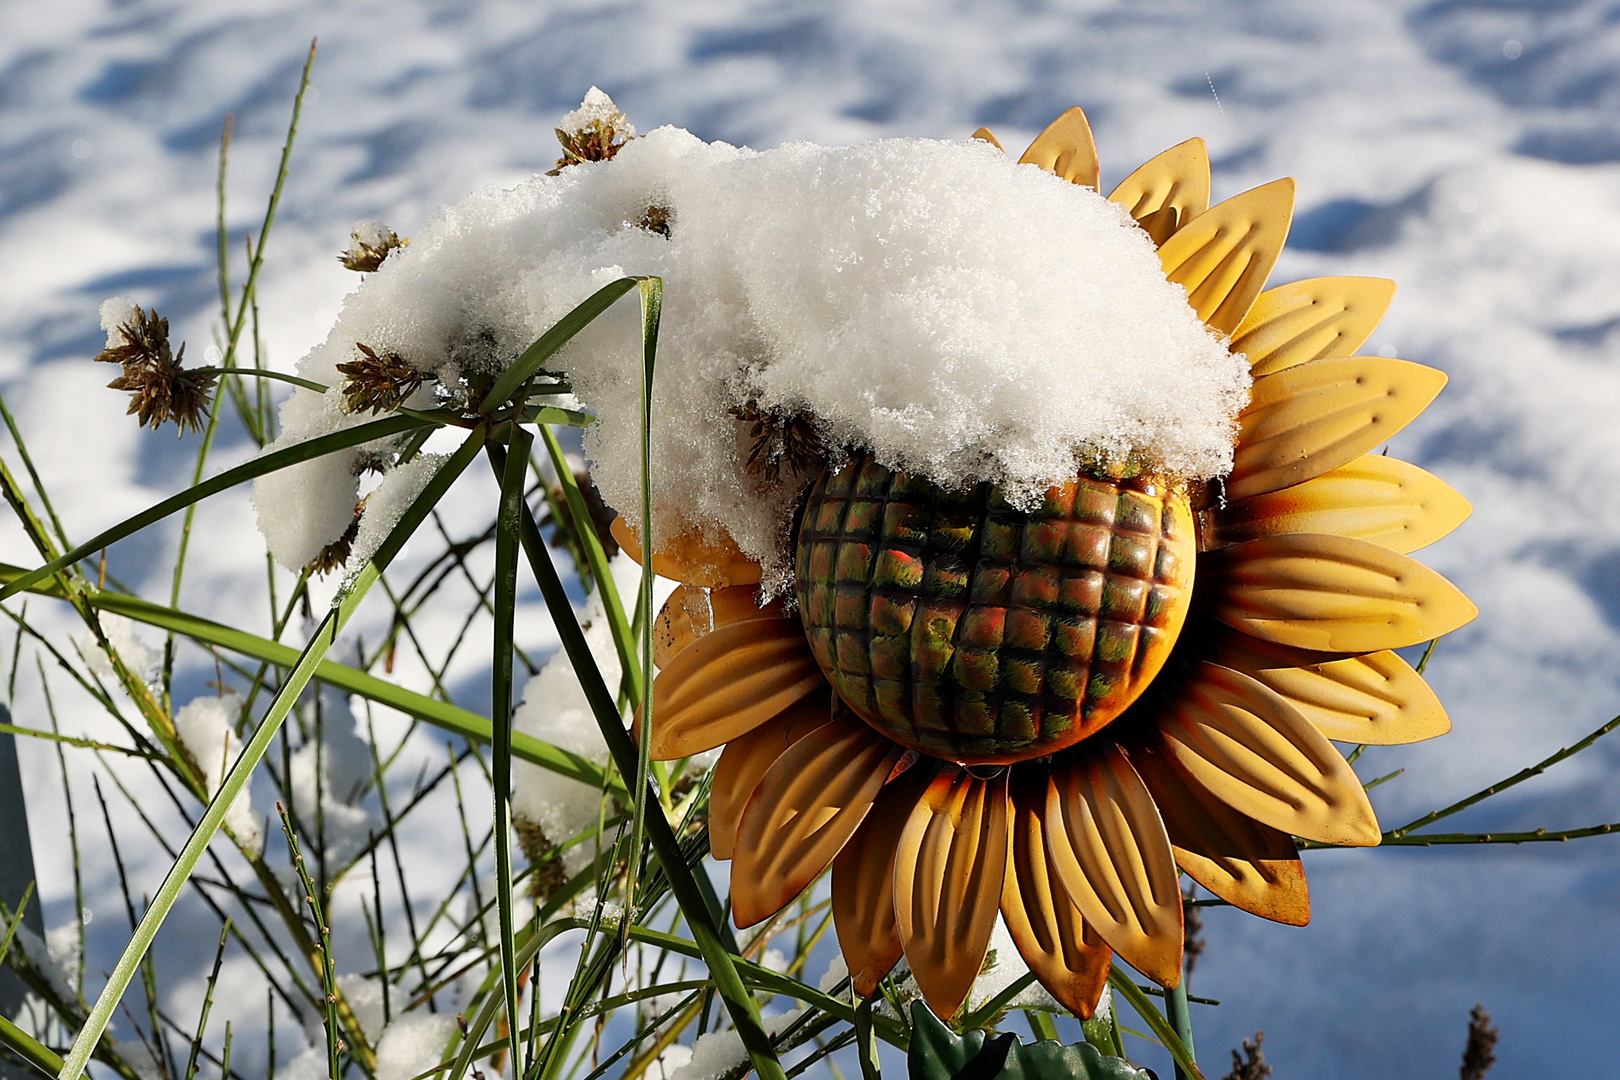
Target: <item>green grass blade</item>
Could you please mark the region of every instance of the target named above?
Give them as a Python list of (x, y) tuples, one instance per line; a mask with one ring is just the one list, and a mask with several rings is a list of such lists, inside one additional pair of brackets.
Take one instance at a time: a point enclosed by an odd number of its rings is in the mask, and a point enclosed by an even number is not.
[[(220, 647), (285, 669), (296, 665), (301, 654), (296, 648), (122, 593), (86, 590), (83, 595), (92, 607), (162, 629), (170, 629), (201, 644)], [(455, 705), (419, 694), (360, 670), (325, 659), (318, 666), (314, 679), (407, 714), (472, 741), (490, 744), (494, 734), (489, 719)], [(593, 761), (530, 736), (513, 733), (513, 756), (599, 789), (605, 783), (622, 788), (622, 783)], [(58, 598), (65, 598), (57, 582), (36, 584), (31, 591)], [(22, 576), (26, 571), (0, 563), (0, 582)]]
[[(1188, 1058), (1195, 1061), (1195, 1051), (1186, 984), (1186, 973), (1183, 969), (1183, 978), (1176, 988), (1167, 990), (1165, 996), (1167, 1018), (1185, 1049)], [(1176, 1068), (1177, 1080), (1187, 1080), (1187, 1074), (1178, 1061)]]
[(495, 382), (479, 409), (486, 416), (508, 403), (524, 384), (538, 372), (546, 361), (586, 326), (637, 285), (637, 278), (620, 278), (605, 286), (577, 306), (549, 329), (520, 355)]
[(867, 997), (860, 1000), (855, 1007), (853, 1019), (853, 1026), (858, 1046), (857, 1059), (863, 1080), (881, 1080), (881, 1070), (873, 1023), (873, 997)]
[[(758, 963), (738, 958), (734, 965), (745, 984), (760, 991), (795, 999), (847, 1022), (854, 1023), (854, 1006), (846, 1000), (818, 990), (789, 976)], [(631, 939), (697, 959), (703, 958), (698, 944), (675, 935), (636, 925), (630, 932)], [(873, 1013), (873, 1027), (877, 1035), (901, 1050), (910, 1046), (905, 1027), (896, 1018)]]
[(560, 442), (546, 425), (541, 425), (540, 432), (564, 495), (567, 510), (575, 525), (574, 531), (584, 552), (586, 562), (599, 590), (623, 671), (627, 674), (633, 698), (639, 700), (641, 696), (641, 666), (637, 657), (631, 625), (612, 575), (605, 550), (597, 534), (580, 488), (568, 464)]
[[(638, 601), (640, 637), (639, 669), (644, 672), (652, 671), (652, 651), (653, 555), (655, 551), (651, 491), (650, 438), (653, 380), (662, 298), (662, 279), (651, 277), (639, 281), (642, 321), (641, 407), (639, 421), (639, 431), (642, 568)], [(650, 750), (653, 716), (652, 679), (641, 679), (637, 705), (641, 719), (637, 749), (631, 841), (632, 858), (627, 865), (626, 907), (633, 909), (647, 813), (648, 783), (651, 763)]]
[(350, 585), (344, 588), (306, 645), (262, 721), (223, 780), (151, 902), (78, 1035), (58, 1075), (60, 1080), (79, 1080), (90, 1057), (173, 905), (231, 807), (327, 652), (382, 571), (482, 446), (486, 430), (480, 425), (438, 471), (385, 539), (373, 559)]
[(190, 1044), (187, 1063), (183, 1073), (183, 1080), (194, 1080), (197, 1070), (209, 1016), (211, 1011), (223, 957), (231, 930), (231, 920), (227, 917), (223, 924), (211, 971), (206, 981), (204, 998), (198, 1022)]
[[(663, 867), (677, 901), (697, 941), (700, 952), (754, 1066), (763, 1080), (786, 1080), (760, 1020), (757, 1004), (737, 973), (736, 959), (720, 929), (721, 915), (706, 900), (666, 818), (659, 812), (647, 816), (647, 835), (656, 858)], [(549, 610), (553, 613), (564, 648), (576, 672), (615, 763), (623, 776), (635, 776), (640, 751), (625, 727), (579, 625), (537, 525), (525, 507), (522, 528), (523, 548)]]
[(1177, 1067), (1193, 1080), (1205, 1080), (1187, 1048), (1164, 1016), (1128, 974), (1116, 966), (1110, 970), (1108, 982), (1118, 996), (1124, 998), (1149, 1026), (1154, 1035), (1171, 1055)]
[(412, 417), (394, 416), (302, 442), (261, 456), (200, 483), (156, 504), (95, 536), (89, 541), (0, 587), (1, 601), (160, 520), (205, 498), (262, 475), (339, 450), (413, 430), (432, 422)]
[(4, 1016), (0, 1014), (0, 1043), (45, 1076), (50, 1077), (56, 1076), (63, 1067), (63, 1059), (52, 1050), (41, 1043)]
[[(494, 592), (494, 644), (491, 697), (493, 731), (492, 776), (498, 926), (502, 982), (509, 1032), (521, 1032), (513, 908), (512, 831), (511, 795), (513, 662), (516, 579), (525, 486), (531, 438), (520, 426), (511, 425), (511, 448), (502, 471), (496, 538)], [(523, 1077), (524, 1039), (511, 1038), (512, 1076)]]

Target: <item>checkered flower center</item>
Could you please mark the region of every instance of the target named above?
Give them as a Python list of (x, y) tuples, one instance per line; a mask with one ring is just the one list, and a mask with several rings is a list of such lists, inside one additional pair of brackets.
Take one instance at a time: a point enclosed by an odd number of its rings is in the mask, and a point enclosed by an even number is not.
[(1016, 510), (989, 484), (953, 493), (862, 456), (817, 480), (804, 511), (796, 548), (796, 586), (804, 629), (816, 659), (842, 700), (878, 732), (921, 753), (969, 764), (1008, 763), (1054, 753), (1101, 729), (1137, 698), (1161, 668), (1187, 616), (1197, 544), (1186, 497), (1143, 482), (1081, 478), (1050, 490), (1034, 511)]

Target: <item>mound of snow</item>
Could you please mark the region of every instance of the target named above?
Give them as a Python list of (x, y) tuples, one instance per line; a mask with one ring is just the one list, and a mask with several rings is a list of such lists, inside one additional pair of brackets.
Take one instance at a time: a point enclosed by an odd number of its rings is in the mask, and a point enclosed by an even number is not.
[[(1165, 281), (1153, 244), (1118, 205), (1032, 165), (1018, 165), (987, 143), (896, 139), (832, 148), (800, 143), (756, 153), (666, 126), (629, 142), (610, 160), (573, 166), (505, 190), (482, 190), (445, 209), (350, 297), (330, 337), (301, 361), (301, 374), (335, 386), (358, 341), (434, 375), (452, 400), (470, 375), (498, 370), (590, 293), (626, 273), (661, 276), (666, 290), (655, 380), (652, 458), (655, 504), (671, 525), (722, 526), (773, 574), (784, 574), (791, 510), (809, 478), (791, 473), (770, 483), (746, 470), (752, 436), (735, 412), (745, 404), (807, 418), (838, 451), (859, 449), (951, 488), (990, 480), (1024, 503), (1089, 460), (1134, 460), (1185, 477), (1213, 477), (1230, 468), (1234, 415), (1247, 398), (1247, 365), (1199, 322), (1180, 288)], [(639, 515), (639, 317), (628, 297), (552, 358), (600, 420), (585, 440), (595, 479), (607, 500), (634, 522)], [(339, 421), (331, 404), (301, 389), (283, 409), (288, 439), (301, 421), (323, 431)], [(326, 532), (346, 527), (347, 487), (320, 516)], [(296, 545), (301, 556), (336, 537), (323, 534)]]

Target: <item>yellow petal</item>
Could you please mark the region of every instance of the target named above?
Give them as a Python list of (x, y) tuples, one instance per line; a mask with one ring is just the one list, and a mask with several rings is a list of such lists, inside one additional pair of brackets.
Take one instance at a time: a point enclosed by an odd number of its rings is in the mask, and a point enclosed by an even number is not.
[(1202, 320), (1215, 331), (1229, 335), (1245, 317), (1259, 295), (1285, 241), (1291, 221), (1295, 187), (1294, 180), (1286, 178), (1246, 191), (1213, 207), (1186, 224), (1160, 246), (1159, 253), (1167, 278), (1187, 289), (1190, 302)]
[(807, 696), (752, 730), (728, 742), (713, 772), (709, 805), (710, 852), (717, 859), (732, 858), (738, 822), (749, 798), (770, 767), (795, 743), (830, 720), (832, 716), (831, 689), (827, 688)]
[(1303, 867), (1292, 837), (1234, 810), (1173, 767), (1154, 744), (1131, 748), (1131, 761), (1149, 789), (1164, 822), (1178, 863), (1193, 880), (1232, 905), (1265, 918), (1293, 925), (1307, 925), (1310, 915), (1308, 889)]
[(734, 917), (739, 928), (756, 924), (783, 908), (823, 872), (860, 825), (904, 750), (879, 736), (859, 720), (839, 718), (817, 728), (785, 751), (762, 778), (743, 811), (736, 838), (731, 883)]
[(1208, 654), (1209, 661), (1242, 672), (1279, 694), (1329, 739), (1349, 743), (1380, 745), (1406, 744), (1438, 736), (1450, 730), (1450, 720), (1431, 687), (1397, 654), (1388, 650), (1355, 655), (1316, 652), (1263, 641), (1228, 630), (1218, 635)]
[(1208, 209), (1210, 190), (1210, 169), (1206, 145), (1201, 138), (1193, 138), (1164, 151), (1139, 167), (1115, 188), (1107, 198), (1124, 206), (1134, 219), (1146, 229), (1157, 245), (1161, 245), (1183, 225)]
[(1241, 499), (1295, 485), (1343, 465), (1391, 438), (1424, 410), (1446, 384), (1446, 376), (1438, 370), (1406, 361), (1375, 357), (1318, 360), (1258, 378), (1253, 387), (1251, 403), (1239, 417), (1239, 432), (1233, 470), (1225, 482), (1228, 498)]
[(1158, 723), (1158, 731), (1166, 756), (1180, 770), (1228, 806), (1257, 821), (1296, 836), (1329, 844), (1368, 846), (1379, 844), (1380, 829), (1361, 783), (1332, 744), (1283, 699), (1247, 675), (1202, 662)]
[(1293, 533), (1320, 533), (1358, 538), (1404, 554), (1419, 549), (1449, 534), (1473, 512), (1467, 500), (1434, 475), (1399, 459), (1377, 454), (1367, 454), (1301, 484), (1247, 498), (1230, 500), (1225, 507), (1201, 511), (1202, 536), (1207, 546), (1223, 546), (1274, 535)]
[(1020, 159), (1020, 164), (1035, 164), (1079, 185), (1095, 189), (1098, 183), (1099, 169), (1095, 144), (1088, 120), (1080, 108), (1074, 106), (1049, 125), (1032, 143)]
[(1230, 351), (1245, 353), (1256, 378), (1317, 359), (1352, 356), (1366, 341), (1385, 313), (1396, 288), (1394, 282), (1384, 279), (1360, 277), (1330, 277), (1300, 280), (1261, 293), (1250, 312), (1234, 332)]
[(869, 997), (903, 954), (894, 905), (894, 864), (901, 837), (912, 812), (936, 773), (933, 762), (919, 762), (883, 788), (865, 821), (833, 861), (831, 903), (837, 937), (857, 996)]
[(980, 779), (949, 765), (936, 776), (909, 816), (900, 838), (894, 867), (894, 901), (899, 933), (910, 968), (927, 1003), (938, 1016), (950, 1017), (958, 1010), (981, 969), (995, 923), (1007, 862), (1007, 769), (991, 780)]
[(1223, 623), (1262, 640), (1325, 652), (1368, 652), (1405, 647), (1438, 637), (1470, 622), (1479, 613), (1473, 603), (1441, 575), (1413, 559), (1365, 541), (1319, 534), (1297, 534), (1265, 538), (1200, 555), (1200, 593), (1211, 602), (1210, 612)]
[[(718, 528), (700, 531), (692, 528), (680, 528), (669, 536), (655, 535), (657, 550), (653, 559), (653, 570), (657, 575), (684, 583), (715, 588), (727, 586), (757, 584), (761, 577), (761, 566), (743, 554), (729, 534)], [(642, 562), (639, 535), (621, 516), (611, 523), (610, 532), (623, 550), (638, 563)]]
[(749, 731), (827, 683), (795, 619), (759, 619), (735, 623), (715, 630), (678, 654), (654, 681), (655, 706), (651, 754), (657, 760), (677, 759), (717, 747)]
[(983, 141), (989, 143), (994, 146), (999, 150), (1005, 151), (1002, 145), (993, 133), (986, 127), (981, 127), (972, 134), (971, 138)]
[(709, 590), (697, 586), (682, 584), (673, 591), (662, 607), (654, 625), (654, 664), (661, 669), (692, 642), (725, 625), (754, 618), (786, 618), (782, 601), (778, 600), (761, 609), (757, 602), (757, 590), (752, 586), (739, 586)]
[(1011, 785), (1012, 796), (1008, 863), (1001, 899), (1002, 916), (1024, 961), (1046, 989), (1070, 1011), (1083, 1019), (1092, 1017), (1110, 972), (1112, 951), (1084, 921), (1048, 862), (1044, 832), (1045, 792), (1028, 780), (1029, 774), (1022, 772)]
[(1106, 742), (1095, 749), (1055, 759), (1046, 791), (1044, 832), (1050, 864), (1087, 923), (1124, 961), (1163, 986), (1176, 986), (1180, 979), (1183, 938), (1182, 903), (1170, 841), (1147, 788), (1117, 747)]

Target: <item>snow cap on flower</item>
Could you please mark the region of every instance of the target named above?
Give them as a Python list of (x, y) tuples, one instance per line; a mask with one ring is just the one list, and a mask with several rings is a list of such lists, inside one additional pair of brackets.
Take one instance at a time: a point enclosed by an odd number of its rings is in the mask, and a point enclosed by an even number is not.
[[(763, 478), (749, 469), (749, 415), (798, 417), (834, 452), (869, 450), (881, 462), (953, 488), (991, 481), (1022, 506), (1087, 462), (1128, 462), (1189, 479), (1220, 476), (1230, 468), (1235, 414), (1247, 398), (1248, 366), (1198, 320), (1181, 287), (1166, 280), (1152, 241), (1117, 203), (1034, 166), (1016, 164), (988, 143), (897, 138), (831, 149), (801, 142), (762, 152), (706, 141), (668, 126), (618, 145), (610, 159), (587, 160), (507, 189), (484, 189), (443, 210), (413, 238), (410, 259), (388, 261), (348, 300), (329, 338), (299, 363), (302, 376), (336, 386), (357, 342), (439, 380), (439, 395), (453, 400), (470, 377), (500, 370), (588, 295), (624, 274), (659, 275), (666, 285), (654, 384), (651, 448), (655, 504), (668, 526), (721, 527), (766, 568), (767, 589), (785, 580), (791, 512), (809, 477)], [(639, 525), (640, 323), (633, 297), (616, 305), (550, 359), (600, 421), (585, 436), (593, 477), (609, 504)], [(347, 492), (335, 476), (310, 494), (324, 507), (301, 544), (271, 543), (302, 554), (341, 535)], [(563, 127), (617, 114), (610, 98), (594, 89)], [(284, 425), (296, 414), (324, 411), (288, 402)], [(262, 527), (286, 532), (260, 509)]]

